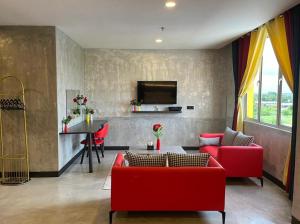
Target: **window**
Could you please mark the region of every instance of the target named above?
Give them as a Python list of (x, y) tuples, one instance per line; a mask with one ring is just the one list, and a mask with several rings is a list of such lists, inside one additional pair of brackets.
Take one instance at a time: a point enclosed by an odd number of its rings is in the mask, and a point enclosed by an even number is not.
[(271, 42), (269, 38), (267, 38), (264, 48), (262, 61), (260, 67), (256, 76), (246, 95), (246, 115), (248, 119), (255, 120), (259, 122), (275, 126), (283, 126), (292, 127), (293, 95), (284, 78), (280, 70)]

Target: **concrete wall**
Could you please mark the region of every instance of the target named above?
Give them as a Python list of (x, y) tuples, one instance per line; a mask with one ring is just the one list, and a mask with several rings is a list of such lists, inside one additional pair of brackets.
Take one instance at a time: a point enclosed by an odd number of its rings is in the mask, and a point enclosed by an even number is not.
[[(226, 118), (226, 108), (233, 104), (233, 86), (231, 60), (231, 47), (220, 50), (115, 50), (87, 49), (85, 54), (86, 58), (85, 73), (85, 93), (91, 98), (93, 107), (99, 109), (96, 115), (109, 120), (111, 127), (109, 136), (107, 140), (107, 145), (145, 145), (147, 141), (154, 141), (151, 129), (153, 123), (160, 122), (165, 125), (165, 129), (161, 144), (170, 145), (197, 146), (198, 142), (197, 135), (202, 132), (211, 131), (224, 131), (227, 118), (231, 120), (232, 112), (228, 112)], [(136, 98), (136, 86), (138, 80), (173, 80), (178, 81), (178, 105), (183, 106), (183, 114), (158, 115), (132, 114), (129, 110), (129, 100)], [(196, 110), (186, 110), (187, 105), (194, 105)], [(143, 109), (153, 109), (153, 106), (143, 106)], [(166, 106), (159, 106), (161, 110)]]
[(246, 134), (254, 136), (256, 143), (264, 147), (264, 160), (263, 169), (267, 172), (281, 181), (283, 180), (283, 176), (285, 163), (288, 155), (288, 150), (290, 145), (291, 139), (291, 132), (271, 127), (256, 123), (252, 122), (244, 121), (244, 131)]
[[(28, 135), (30, 159), (30, 171), (53, 171), (58, 169), (57, 150), (57, 114), (56, 76), (55, 36), (55, 27), (29, 27), (7, 26), (0, 26), (0, 75), (13, 75), (18, 77), (24, 83), (25, 89), (28, 129)], [(19, 139), (20, 135), (19, 132), (12, 132), (6, 139), (11, 138), (12, 141), (5, 144), (5, 147), (22, 142)], [(13, 130), (6, 129), (6, 134)], [(13, 87), (10, 84), (8, 88)]]
[[(57, 132), (61, 132), (62, 128), (62, 120), (65, 115), (66, 117), (66, 90), (80, 90), (81, 93), (83, 93), (84, 81), (84, 50), (75, 42), (58, 29), (56, 27), (56, 50), (57, 72), (57, 114), (58, 118), (57, 122), (58, 126)], [(82, 147), (80, 144), (80, 140), (84, 136), (72, 135), (57, 135), (58, 139), (58, 164), (60, 169), (76, 155)], [(70, 125), (70, 126), (74, 124), (74, 122), (81, 122), (81, 116), (74, 121), (74, 119)]]

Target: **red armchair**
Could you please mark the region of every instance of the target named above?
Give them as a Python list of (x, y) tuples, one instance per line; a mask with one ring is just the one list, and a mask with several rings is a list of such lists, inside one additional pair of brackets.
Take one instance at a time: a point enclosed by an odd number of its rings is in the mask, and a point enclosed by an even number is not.
[(225, 171), (221, 166), (214, 158), (210, 157), (208, 167), (126, 167), (122, 166), (124, 160), (123, 156), (120, 152), (117, 156), (112, 169), (112, 174), (111, 178), (112, 182), (111, 191), (111, 209), (109, 217), (110, 223), (112, 223), (112, 214), (116, 211), (218, 211), (222, 213), (222, 218), (223, 224), (225, 223)]
[[(252, 144), (249, 146), (203, 146), (199, 148), (200, 152), (204, 152), (208, 153), (216, 159), (224, 168), (226, 173), (226, 177), (257, 177), (261, 182), (261, 186), (263, 186), (263, 149), (260, 145)], [(211, 138), (216, 137), (220, 137), (220, 144), (224, 135), (225, 134), (218, 133), (212, 134), (210, 133), (200, 134), (200, 137)]]

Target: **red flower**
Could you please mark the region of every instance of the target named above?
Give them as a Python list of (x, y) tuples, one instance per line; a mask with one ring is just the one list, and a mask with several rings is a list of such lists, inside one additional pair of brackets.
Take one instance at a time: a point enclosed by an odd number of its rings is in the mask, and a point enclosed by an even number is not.
[(86, 103), (87, 101), (87, 97), (84, 97), (84, 98), (83, 102)]
[(73, 98), (73, 102), (77, 103), (75, 102), (77, 102), (77, 98)]
[(153, 127), (153, 131), (156, 132), (159, 130), (160, 127), (161, 129), (162, 125), (160, 124), (154, 124)]

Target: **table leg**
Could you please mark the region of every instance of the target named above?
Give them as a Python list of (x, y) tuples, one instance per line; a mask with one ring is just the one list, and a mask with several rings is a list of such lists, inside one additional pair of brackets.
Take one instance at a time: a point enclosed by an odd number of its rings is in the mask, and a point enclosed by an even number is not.
[(93, 145), (92, 139), (92, 135), (90, 132), (88, 135), (89, 146), (89, 150), (88, 148), (89, 152), (89, 173), (93, 173), (93, 169), (92, 158), (92, 143)]

